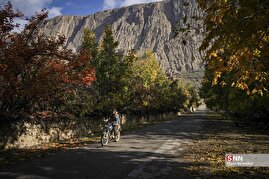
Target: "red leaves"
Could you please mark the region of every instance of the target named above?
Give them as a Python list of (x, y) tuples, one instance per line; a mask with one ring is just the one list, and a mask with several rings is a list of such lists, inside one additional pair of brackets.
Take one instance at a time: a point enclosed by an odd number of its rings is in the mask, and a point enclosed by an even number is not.
[(0, 9), (0, 79), (0, 99), (4, 99), (0, 107), (6, 111), (23, 110), (27, 111), (37, 107), (39, 103), (43, 103), (50, 100), (54, 100), (68, 90), (74, 90), (79, 86), (89, 86), (95, 79), (94, 71), (91, 67), (91, 56), (88, 54), (74, 54), (69, 50), (63, 49), (65, 38), (64, 36), (52, 37), (47, 37), (44, 35), (39, 33), (39, 26), (47, 16), (47, 12), (43, 11), (30, 18), (29, 22), (21, 33), (13, 33), (12, 31), (15, 26), (13, 24), (13, 18), (22, 17), (21, 13), (14, 13), (11, 4), (8, 4), (4, 9)]
[(95, 82), (95, 71), (91, 66), (91, 59), (92, 61), (91, 55), (88, 54), (83, 51), (81, 51), (78, 60), (76, 62), (77, 64), (80, 68), (77, 75), (78, 82), (82, 85), (86, 85), (87, 86), (91, 85), (94, 80)]
[(84, 85), (90, 86), (93, 82), (94, 81), (96, 80), (95, 74), (95, 70), (91, 68), (89, 68), (83, 71), (85, 72), (82, 74), (83, 78), (82, 76), (82, 81)]
[(79, 59), (77, 59), (73, 62), (55, 60), (57, 61), (50, 61), (48, 66), (47, 69), (47, 74), (50, 74), (57, 73), (57, 77), (58, 83), (63, 83), (69, 85), (79, 85), (79, 86), (83, 85), (88, 86), (92, 84), (92, 83), (95, 79), (95, 72), (93, 68), (89, 67), (90, 66), (86, 63), (90, 63), (88, 61), (84, 61), (84, 62)]

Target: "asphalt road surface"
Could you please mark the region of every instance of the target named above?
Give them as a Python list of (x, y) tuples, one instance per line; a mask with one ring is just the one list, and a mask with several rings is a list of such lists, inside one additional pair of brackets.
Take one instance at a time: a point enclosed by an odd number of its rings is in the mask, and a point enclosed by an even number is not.
[(112, 142), (103, 147), (99, 144), (93, 144), (80, 148), (57, 152), (54, 156), (50, 156), (25, 162), (12, 166), (0, 169), (0, 178), (17, 178), (21, 179), (28, 178), (79, 178), (91, 178), (95, 179), (102, 178), (136, 178), (186, 178), (188, 174), (179, 172), (178, 168), (185, 163), (180, 160), (184, 152), (189, 149), (185, 145), (202, 130), (203, 122), (206, 118), (206, 111), (202, 111), (180, 116), (173, 120), (140, 129), (122, 136), (120, 142)]

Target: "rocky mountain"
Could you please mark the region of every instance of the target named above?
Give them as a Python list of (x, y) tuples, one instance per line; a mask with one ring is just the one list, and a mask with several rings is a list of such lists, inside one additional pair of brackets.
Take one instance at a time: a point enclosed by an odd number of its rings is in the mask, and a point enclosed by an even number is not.
[[(146, 50), (152, 50), (155, 54), (162, 69), (169, 75), (174, 77), (178, 77), (183, 74), (183, 76), (195, 74), (199, 71), (203, 70), (203, 63), (202, 59), (203, 55), (197, 50), (204, 37), (203, 14), (195, 0), (168, 0), (160, 2), (136, 5), (100, 12), (86, 16), (59, 16), (49, 20), (45, 23), (42, 30), (46, 35), (55, 36), (59, 34), (67, 36), (66, 48), (76, 51), (81, 46), (82, 40), (83, 29), (87, 27), (95, 32), (98, 40), (100, 40), (103, 29), (106, 25), (112, 25), (116, 40), (119, 41), (119, 50), (125, 53), (129, 50), (133, 49), (142, 53)], [(200, 79), (199, 74), (196, 78)]]

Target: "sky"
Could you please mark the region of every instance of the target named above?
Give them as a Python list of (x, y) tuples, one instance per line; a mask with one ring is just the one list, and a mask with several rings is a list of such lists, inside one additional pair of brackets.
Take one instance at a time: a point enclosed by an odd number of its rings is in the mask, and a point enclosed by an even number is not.
[(116, 8), (136, 4), (154, 2), (161, 1), (163, 0), (0, 0), (0, 6), (4, 5), (5, 4), (9, 1), (10, 1), (14, 8), (19, 10), (23, 12), (26, 16), (30, 16), (39, 11), (45, 8), (49, 11), (49, 18), (51, 18), (60, 15), (80, 15), (85, 16), (103, 10)]

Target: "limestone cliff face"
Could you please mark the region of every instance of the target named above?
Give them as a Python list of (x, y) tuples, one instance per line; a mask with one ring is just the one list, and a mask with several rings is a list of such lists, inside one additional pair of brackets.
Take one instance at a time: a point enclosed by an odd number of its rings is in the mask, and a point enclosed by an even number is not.
[(77, 50), (81, 46), (82, 40), (83, 29), (87, 27), (95, 32), (98, 40), (100, 40), (103, 29), (106, 25), (112, 25), (112, 26), (116, 40), (119, 41), (119, 50), (125, 53), (129, 50), (134, 49), (141, 52), (150, 49), (155, 53), (160, 65), (165, 72), (170, 75), (176, 76), (183, 73), (189, 73), (203, 69), (202, 60), (202, 54), (197, 50), (203, 39), (203, 13), (199, 8), (195, 0), (169, 0), (161, 2), (137, 5), (99, 12), (85, 17), (79, 16), (60, 16), (49, 20), (44, 26), (42, 30), (45, 34), (55, 36), (59, 34), (67, 36), (66, 48)]

